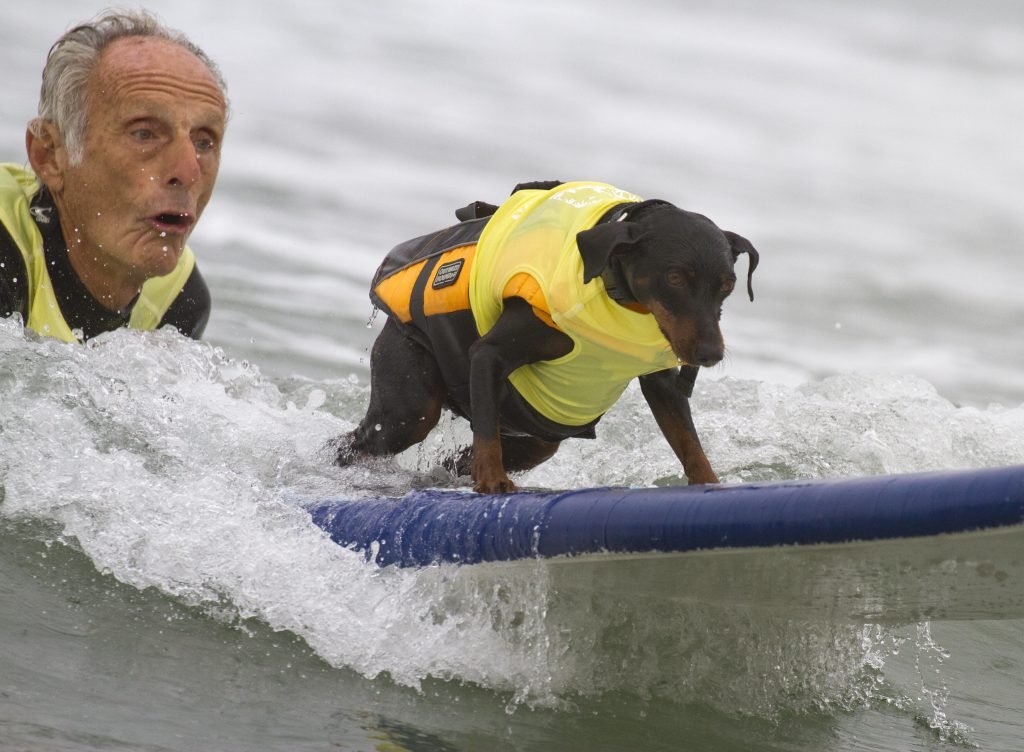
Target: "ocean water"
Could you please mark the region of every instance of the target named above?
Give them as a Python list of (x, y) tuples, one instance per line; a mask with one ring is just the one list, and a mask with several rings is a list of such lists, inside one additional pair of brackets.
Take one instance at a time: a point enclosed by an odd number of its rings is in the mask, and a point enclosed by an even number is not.
[[(27, 335), (14, 321), (0, 321), (0, 750), (460, 750), (1019, 750), (1024, 748), (1024, 621), (880, 625), (793, 621), (723, 606), (652, 603), (642, 612), (607, 602), (563, 603), (538, 570), (497, 581), (471, 569), (377, 570), (315, 530), (294, 499), (458, 483), (437, 469), (439, 455), (467, 438), (465, 423), (446, 418), (426, 444), (397, 458), (344, 469), (332, 468), (323, 445), (358, 422), (368, 396), (368, 350), (380, 325), (365, 295), (371, 273), (390, 246), (454, 221), (454, 209), (476, 199), (498, 202), (522, 179), (597, 179), (690, 208), (751, 239), (762, 255), (752, 304), (737, 293), (724, 308), (728, 359), (699, 378), (693, 411), (708, 454), (724, 481), (836, 477), (1024, 463), (1024, 294), (1024, 140), (1024, 7), (1014, 2), (664, 2), (546, 2), (209, 3), (156, 0), (148, 6), (192, 36), (219, 62), (229, 82), (232, 114), (218, 189), (192, 240), (216, 303), (205, 341), (122, 331), (75, 348)], [(552, 461), (519, 479), (526, 486), (681, 483), (679, 469), (635, 388), (602, 421), (596, 442), (569, 442)], [(44, 52), (66, 27), (100, 9), (78, 0), (52, 0), (43, 8), (0, 8), (0, 61), (7, 72), (0, 110), (1, 159), (21, 161), (24, 124), (33, 115)]]

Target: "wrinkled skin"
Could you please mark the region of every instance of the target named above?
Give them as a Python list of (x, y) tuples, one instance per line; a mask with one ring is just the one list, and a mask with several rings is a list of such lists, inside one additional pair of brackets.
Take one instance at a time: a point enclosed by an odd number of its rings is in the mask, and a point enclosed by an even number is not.
[(72, 266), (93, 296), (112, 311), (125, 307), (138, 293), (146, 279), (171, 273), (212, 194), (219, 169), (221, 145), (226, 125), (226, 102), (217, 80), (201, 60), (180, 46), (162, 39), (129, 37), (113, 41), (103, 50), (87, 82), (87, 116), (83, 156), (74, 162), (55, 123), (38, 120), (25, 136), (29, 160), (38, 177), (53, 194)]

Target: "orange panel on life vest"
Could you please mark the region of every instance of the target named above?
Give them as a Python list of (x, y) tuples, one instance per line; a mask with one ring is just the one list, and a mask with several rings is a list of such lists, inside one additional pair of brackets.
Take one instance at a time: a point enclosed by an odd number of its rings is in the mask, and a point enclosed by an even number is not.
[(431, 279), (424, 289), (423, 310), (425, 316), (468, 310), (470, 306), (469, 297), (469, 286), (470, 270), (476, 249), (476, 243), (447, 251), (441, 255), (431, 275)]
[(535, 315), (552, 328), (559, 329), (551, 317), (546, 299), (536, 279), (526, 272), (519, 272), (510, 279), (503, 290), (502, 298), (519, 297), (530, 304)]
[(403, 323), (411, 322), (410, 301), (411, 291), (426, 263), (425, 260), (405, 268), (380, 281), (374, 290), (375, 294), (386, 304), (393, 314)]

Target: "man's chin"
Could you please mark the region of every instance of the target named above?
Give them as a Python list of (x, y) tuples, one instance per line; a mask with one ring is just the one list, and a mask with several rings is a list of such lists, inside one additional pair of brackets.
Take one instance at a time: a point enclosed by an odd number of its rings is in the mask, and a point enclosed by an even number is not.
[(165, 276), (173, 271), (176, 267), (184, 250), (184, 245), (165, 243), (147, 252), (144, 268), (146, 278)]

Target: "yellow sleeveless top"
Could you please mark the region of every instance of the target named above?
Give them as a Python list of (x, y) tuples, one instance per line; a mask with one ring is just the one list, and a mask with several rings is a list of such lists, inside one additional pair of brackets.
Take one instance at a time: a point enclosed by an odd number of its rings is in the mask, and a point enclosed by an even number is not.
[(503, 309), (503, 293), (511, 277), (524, 272), (535, 280), (544, 294), (553, 323), (574, 340), (574, 349), (562, 358), (525, 365), (509, 375), (512, 385), (542, 415), (562, 425), (583, 426), (604, 414), (617, 401), (632, 378), (676, 366), (678, 361), (652, 315), (633, 312), (609, 298), (600, 277), (583, 284), (583, 263), (576, 244), (576, 234), (593, 226), (611, 207), (641, 198), (603, 183), (573, 182), (548, 190), (520, 190), (502, 205), (486, 225), (479, 241), (469, 283), (470, 300), (478, 331), (482, 336), (494, 326)]

